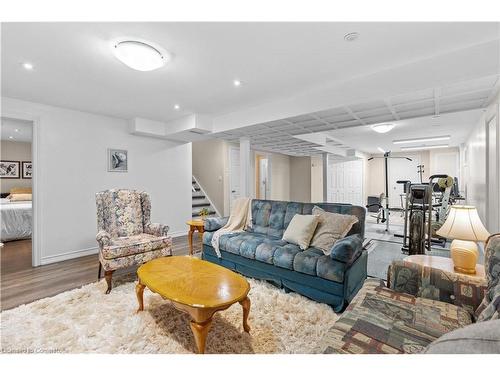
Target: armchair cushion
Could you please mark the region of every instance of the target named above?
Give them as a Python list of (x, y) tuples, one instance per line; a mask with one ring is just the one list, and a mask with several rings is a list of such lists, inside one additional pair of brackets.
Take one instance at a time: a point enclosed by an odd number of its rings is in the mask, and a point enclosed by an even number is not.
[(159, 237), (163, 237), (168, 235), (169, 226), (163, 224), (155, 223), (147, 223), (144, 227), (144, 233)]
[(357, 259), (363, 250), (363, 244), (362, 240), (360, 236), (356, 234), (345, 237), (337, 241), (333, 246), (330, 253), (330, 257), (335, 260), (348, 264), (350, 264)]
[(211, 218), (207, 218), (204, 223), (204, 230), (208, 232), (216, 231), (217, 230), (223, 227), (227, 222), (229, 218), (230, 217), (213, 217)]
[(494, 319), (500, 319), (500, 234), (491, 235), (486, 243), (485, 250), (485, 269), (488, 286), (482, 303), (476, 311), (476, 315), (478, 316), (478, 321), (484, 321)]
[(157, 237), (150, 234), (142, 233), (142, 234), (126, 237), (121, 237), (111, 238), (109, 246), (104, 246), (101, 251), (102, 257), (105, 259), (111, 259), (128, 256), (136, 254), (148, 252), (166, 247), (171, 244), (171, 239), (167, 237)]
[(388, 284), (389, 288), (397, 292), (410, 294), (414, 296), (444, 302), (465, 308), (472, 316), (483, 298), (486, 288), (486, 281), (457, 273), (452, 273), (410, 262), (401, 261), (393, 261), (388, 270)]

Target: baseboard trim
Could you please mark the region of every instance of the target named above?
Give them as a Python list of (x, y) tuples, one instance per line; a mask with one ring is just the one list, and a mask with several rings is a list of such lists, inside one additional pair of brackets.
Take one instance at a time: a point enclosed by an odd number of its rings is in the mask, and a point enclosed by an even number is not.
[(93, 247), (91, 248), (81, 249), (60, 254), (47, 256), (41, 258), (41, 265), (45, 265), (62, 261), (81, 257), (96, 254), (98, 253), (98, 247)]
[(184, 236), (188, 234), (188, 231), (176, 231), (174, 232), (168, 232), (168, 236), (176, 238), (174, 237), (177, 237)]

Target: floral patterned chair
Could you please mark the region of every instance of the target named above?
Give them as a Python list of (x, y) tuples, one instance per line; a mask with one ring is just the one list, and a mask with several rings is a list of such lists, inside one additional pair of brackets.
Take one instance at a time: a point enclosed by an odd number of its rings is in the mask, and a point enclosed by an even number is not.
[(105, 294), (109, 294), (112, 288), (112, 275), (115, 270), (135, 265), (139, 265), (155, 258), (172, 255), (172, 239), (166, 235), (169, 229), (167, 225), (150, 223), (151, 201), (148, 193), (131, 190), (124, 190), (114, 189), (101, 192), (96, 194), (98, 232), (96, 238), (99, 245), (99, 264), (98, 279), (100, 279), (103, 267), (108, 287)]

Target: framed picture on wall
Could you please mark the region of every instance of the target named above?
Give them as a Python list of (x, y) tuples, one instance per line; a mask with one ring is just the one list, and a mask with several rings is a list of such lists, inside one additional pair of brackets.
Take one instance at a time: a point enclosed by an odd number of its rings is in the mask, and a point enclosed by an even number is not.
[(20, 177), (20, 162), (18, 161), (0, 160), (0, 178), (5, 179), (19, 179)]
[(31, 179), (32, 177), (32, 162), (30, 161), (22, 161), (22, 178), (25, 179)]
[(128, 172), (128, 154), (127, 150), (112, 149), (108, 149), (108, 172)]

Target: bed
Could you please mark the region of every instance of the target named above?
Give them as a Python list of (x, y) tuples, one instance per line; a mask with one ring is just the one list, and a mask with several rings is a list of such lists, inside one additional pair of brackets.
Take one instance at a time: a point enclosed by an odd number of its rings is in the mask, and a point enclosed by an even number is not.
[(12, 202), (8, 199), (2, 198), (0, 199), (1, 239), (0, 237), (1, 242), (31, 238), (32, 234), (32, 201), (26, 201)]

